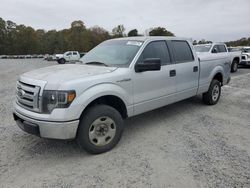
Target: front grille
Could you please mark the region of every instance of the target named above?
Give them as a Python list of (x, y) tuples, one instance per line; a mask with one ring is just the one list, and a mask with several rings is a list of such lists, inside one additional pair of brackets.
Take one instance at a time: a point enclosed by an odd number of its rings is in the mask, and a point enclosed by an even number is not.
[(39, 112), (40, 112), (39, 103), (39, 97), (40, 87), (35, 85), (28, 84), (20, 81), (17, 82), (16, 95), (17, 99), (17, 103), (24, 108), (25, 108), (32, 111)]
[(242, 60), (246, 60), (246, 56), (242, 56)]

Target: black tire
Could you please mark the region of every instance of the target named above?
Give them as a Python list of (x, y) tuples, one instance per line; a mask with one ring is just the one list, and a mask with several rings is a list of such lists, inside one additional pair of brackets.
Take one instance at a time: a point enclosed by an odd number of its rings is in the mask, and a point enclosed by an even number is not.
[[(121, 115), (117, 110), (110, 106), (106, 105), (96, 105), (87, 109), (87, 110), (82, 116), (77, 133), (77, 137), (76, 138), (77, 142), (81, 148), (85, 149), (88, 153), (94, 154), (98, 154), (106, 152), (114, 148), (121, 138), (123, 130), (123, 119)], [(94, 122), (102, 119), (103, 118), (108, 118), (114, 121), (115, 132), (113, 136), (110, 140), (106, 141), (109, 136), (107, 136), (111, 128), (111, 126), (107, 132), (107, 135), (98, 135), (100, 130), (96, 129), (100, 127), (95, 128), (97, 127), (95, 126), (103, 126), (107, 125), (104, 123), (98, 124), (93, 124)], [(97, 140), (106, 137), (103, 142), (108, 142), (107, 144), (103, 145), (96, 145), (100, 142)], [(90, 139), (90, 135), (94, 135), (99, 138), (95, 138), (92, 140)], [(100, 134), (104, 134), (106, 133), (102, 133)], [(92, 134), (90, 133), (93, 132)]]
[(58, 62), (60, 64), (65, 64), (66, 60), (62, 58), (63, 59), (59, 59)]
[[(210, 85), (209, 90), (205, 93), (203, 95), (203, 102), (208, 105), (214, 105), (219, 101), (221, 93), (221, 83), (217, 80), (212, 80), (211, 84)], [(215, 91), (216, 93), (218, 88), (218, 92), (217, 94), (219, 95), (216, 95), (218, 97), (215, 97), (215, 93)]]
[(238, 61), (235, 59), (234, 59), (231, 65), (231, 73), (237, 72), (238, 68)]

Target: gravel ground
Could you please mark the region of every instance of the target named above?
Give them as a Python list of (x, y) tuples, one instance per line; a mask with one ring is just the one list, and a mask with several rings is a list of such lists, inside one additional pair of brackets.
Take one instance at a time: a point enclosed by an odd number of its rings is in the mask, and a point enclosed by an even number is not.
[(15, 97), (15, 81), (18, 75), (26, 71), (55, 64), (56, 63), (39, 60), (0, 60), (0, 187), (28, 187), (32, 188), (41, 187), (61, 187), (65, 188), (76, 187), (190, 187), (250, 187), (250, 69), (240, 69), (238, 73), (232, 75), (233, 78), (230, 85), (223, 87), (221, 100), (214, 106), (207, 106), (202, 103), (200, 96), (193, 98), (126, 120), (126, 126), (123, 137), (117, 147), (107, 153), (99, 155), (90, 155), (79, 149), (73, 141), (61, 141), (42, 139), (25, 133), (18, 128), (12, 118), (12, 102)]

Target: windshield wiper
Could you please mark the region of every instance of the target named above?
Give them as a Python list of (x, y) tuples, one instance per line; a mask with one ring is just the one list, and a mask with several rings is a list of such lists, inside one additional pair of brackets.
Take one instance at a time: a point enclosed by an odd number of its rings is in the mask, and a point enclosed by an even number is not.
[(87, 64), (100, 65), (102, 65), (108, 67), (108, 65), (102, 62), (95, 61), (84, 63)]

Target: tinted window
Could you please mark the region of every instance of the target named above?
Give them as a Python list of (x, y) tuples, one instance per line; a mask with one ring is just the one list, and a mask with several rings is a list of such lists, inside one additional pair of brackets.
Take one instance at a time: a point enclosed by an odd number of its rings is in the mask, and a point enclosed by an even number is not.
[(71, 52), (69, 52), (65, 54), (67, 55), (65, 56), (70, 56), (71, 54)]
[(186, 41), (172, 41), (173, 46), (175, 54), (175, 61), (178, 62), (189, 62), (194, 60), (193, 54), (191, 49), (189, 45)]
[(227, 52), (225, 45), (218, 45), (219, 50), (220, 54), (222, 52)]
[(75, 52), (73, 52), (73, 55), (77, 55), (77, 53)]
[(150, 43), (146, 46), (139, 59), (141, 62), (145, 59), (150, 58), (160, 58), (162, 66), (164, 64), (170, 64), (170, 57), (168, 49), (165, 41), (155, 41)]

